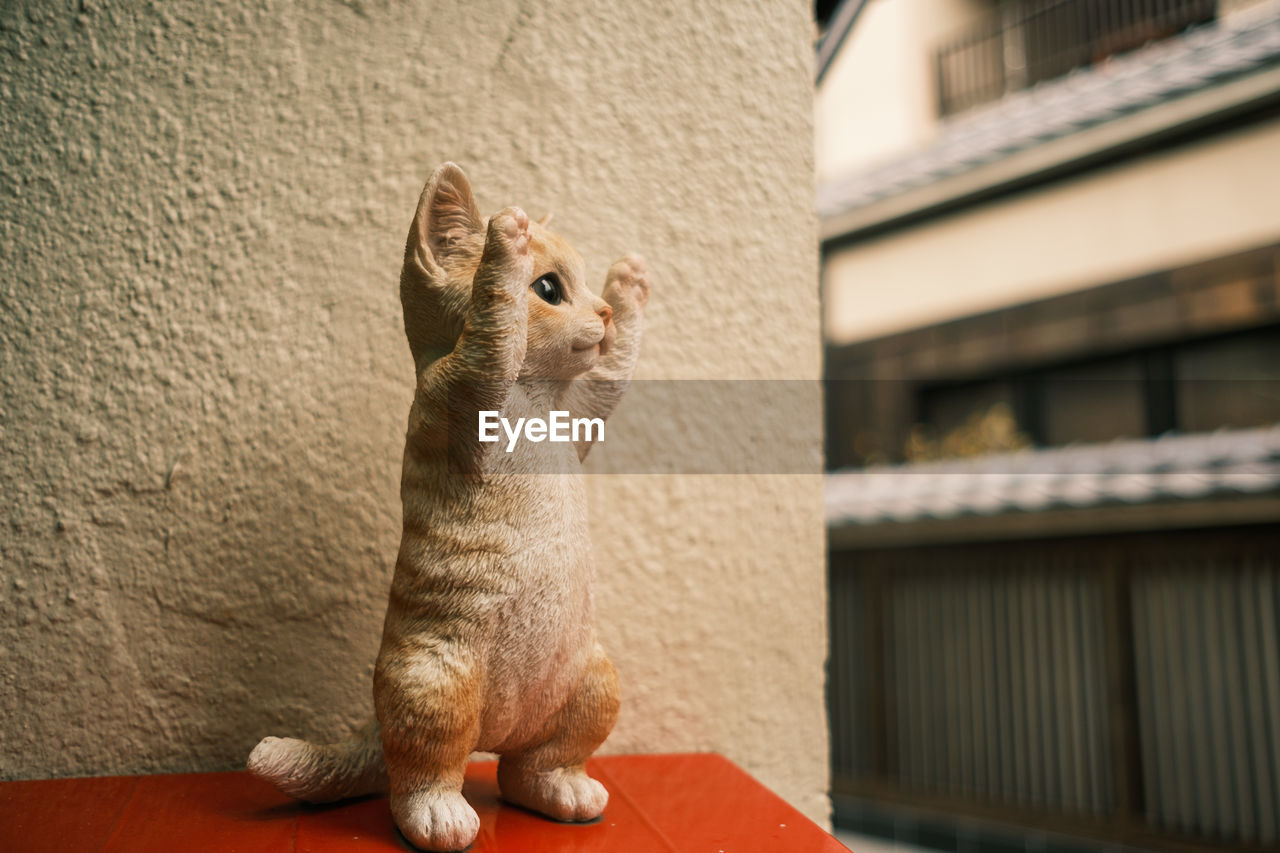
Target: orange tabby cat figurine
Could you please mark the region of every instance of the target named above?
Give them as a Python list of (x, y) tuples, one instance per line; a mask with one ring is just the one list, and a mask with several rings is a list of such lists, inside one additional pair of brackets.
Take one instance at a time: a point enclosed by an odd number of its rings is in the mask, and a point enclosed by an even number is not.
[[(463, 171), (450, 162), (435, 170), (422, 194), (407, 242), (401, 285), (405, 327), (415, 364), (416, 388), (410, 412), (402, 474), (403, 531), (373, 683), (376, 718), (343, 743), (324, 745), (268, 736), (251, 752), (248, 769), (295, 798), (320, 803), (389, 789), (393, 819), (409, 842), (428, 851), (461, 850), (474, 841), (480, 821), (461, 793), (465, 765), (474, 750), (499, 753), (498, 779), (504, 799), (562, 821), (588, 821), (602, 814), (609, 793), (585, 772), (585, 761), (609, 734), (619, 709), (618, 677), (596, 638), (593, 614), (593, 568), (583, 483), (577, 470), (629, 382), (637, 358), (649, 288), (642, 260), (629, 254), (610, 268), (601, 298), (586, 289), (583, 260), (563, 239), (513, 206), (483, 221)], [(547, 418), (555, 411), (601, 423), (566, 442), (478, 439), (484, 413), (509, 420)]]

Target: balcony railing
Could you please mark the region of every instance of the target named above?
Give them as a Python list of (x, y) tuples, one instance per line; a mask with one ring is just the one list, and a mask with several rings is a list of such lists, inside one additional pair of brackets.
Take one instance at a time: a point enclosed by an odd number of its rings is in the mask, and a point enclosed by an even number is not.
[(938, 49), (936, 58), (941, 115), (954, 114), (1115, 55), (1175, 34), (1191, 26), (1216, 19), (1218, 0), (1025, 0), (1001, 3), (994, 13)]

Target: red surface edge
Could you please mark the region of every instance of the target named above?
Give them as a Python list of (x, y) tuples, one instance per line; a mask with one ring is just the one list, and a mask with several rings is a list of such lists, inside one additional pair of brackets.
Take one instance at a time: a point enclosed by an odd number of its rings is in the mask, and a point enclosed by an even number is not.
[(846, 853), (847, 848), (728, 759), (714, 754), (619, 756), (600, 760), (599, 773), (612, 795), (628, 797), (642, 814), (684, 853), (778, 853), (782, 851), (812, 851), (816, 853)]
[[(412, 851), (394, 828), (385, 796), (316, 807), (297, 803), (243, 772), (5, 782), (0, 784), (0, 850), (28, 853), (66, 850), (140, 853), (224, 851), (239, 853), (341, 853), (345, 851)], [(838, 853), (846, 848), (727, 759), (711, 754), (605, 756), (589, 761), (588, 770), (610, 790), (610, 802), (602, 819), (590, 824), (561, 824), (500, 802), (494, 762), (475, 762), (468, 767), (464, 793), (480, 815), (481, 829), (470, 853), (747, 853)]]

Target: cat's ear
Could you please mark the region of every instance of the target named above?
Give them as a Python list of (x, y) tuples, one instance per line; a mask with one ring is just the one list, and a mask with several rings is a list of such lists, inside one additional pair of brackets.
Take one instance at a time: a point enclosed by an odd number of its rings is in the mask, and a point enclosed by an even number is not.
[(476, 235), (483, 235), (484, 222), (475, 202), (470, 183), (461, 169), (453, 162), (446, 162), (433, 172), (422, 192), (409, 235), (409, 254), (425, 272), (433, 277), (440, 275), (440, 264), (452, 253), (471, 246)]

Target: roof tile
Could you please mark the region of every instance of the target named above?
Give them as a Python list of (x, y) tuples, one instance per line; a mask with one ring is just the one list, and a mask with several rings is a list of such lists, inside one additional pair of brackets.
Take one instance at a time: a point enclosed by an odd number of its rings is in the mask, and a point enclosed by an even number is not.
[(1183, 34), (1043, 83), (949, 119), (934, 143), (896, 159), (825, 184), (818, 189), (816, 204), (821, 217), (834, 217), (1035, 146), (1263, 68), (1280, 60), (1280, 3), (1274, 3), (1228, 20), (1191, 29)]
[(1280, 424), (1261, 428), (1188, 435), (1169, 434), (1156, 439), (1132, 440), (994, 455), (985, 457), (831, 472), (826, 479), (825, 498), (827, 526), (898, 524), (963, 516), (1035, 512), (1053, 509), (1241, 496), (1280, 492), (1280, 428)]

